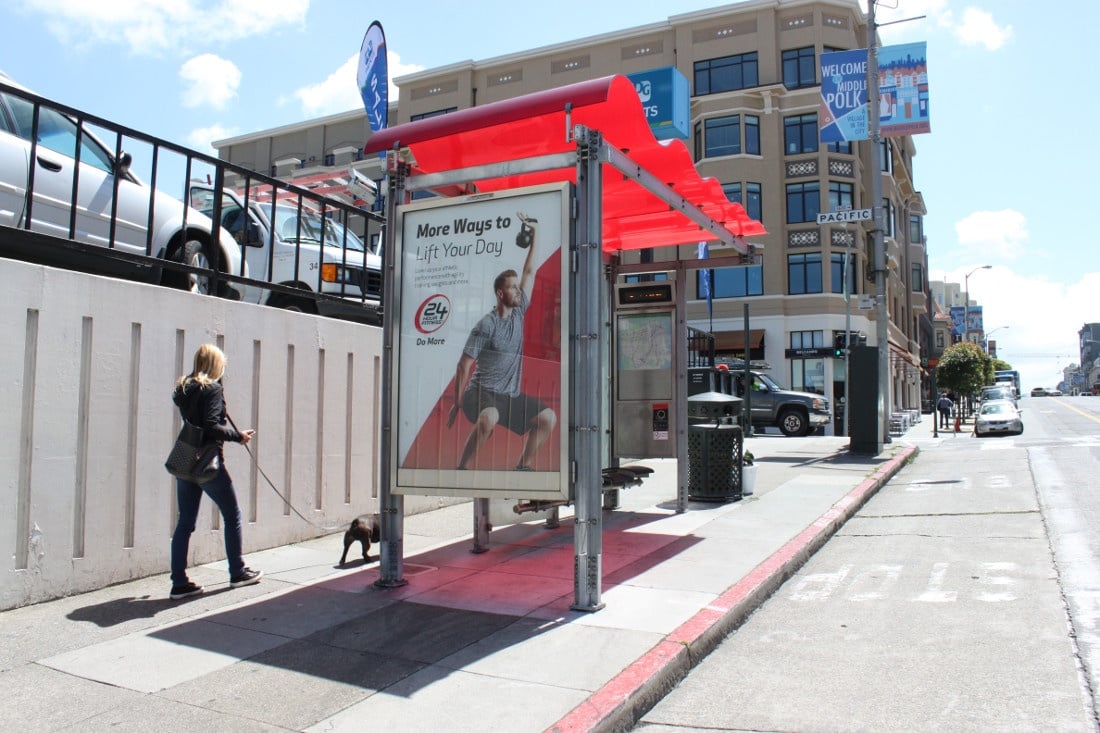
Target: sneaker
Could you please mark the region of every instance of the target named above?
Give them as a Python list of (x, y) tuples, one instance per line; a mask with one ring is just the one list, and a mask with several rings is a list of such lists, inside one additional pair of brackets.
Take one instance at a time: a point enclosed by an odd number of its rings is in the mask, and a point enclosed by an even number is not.
[(204, 588), (192, 582), (188, 582), (181, 585), (174, 585), (171, 590), (170, 595), (170, 599), (176, 600), (198, 595), (204, 593)]
[(231, 578), (230, 587), (234, 588), (256, 584), (260, 582), (263, 572), (245, 567), (236, 575)]

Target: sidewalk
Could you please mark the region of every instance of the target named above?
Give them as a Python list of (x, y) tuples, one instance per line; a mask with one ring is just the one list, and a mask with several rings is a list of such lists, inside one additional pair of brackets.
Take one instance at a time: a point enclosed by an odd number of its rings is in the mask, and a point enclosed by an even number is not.
[[(405, 518), (404, 588), (376, 589), (377, 546), (368, 565), (358, 559), (341, 569), (342, 534), (247, 555), (247, 563), (266, 572), (260, 585), (229, 590), (222, 561), (193, 569), (192, 579), (206, 587), (205, 596), (170, 602), (166, 574), (0, 614), (0, 670), (9, 701), (0, 712), (0, 727), (23, 730), (106, 730), (359, 731), (379, 725), (426, 731), (576, 731), (625, 729), (763, 601), (933, 435), (933, 416), (926, 416), (876, 457), (848, 456), (846, 438), (762, 436), (747, 441), (759, 465), (755, 495), (730, 503), (691, 502), (686, 513), (675, 514), (676, 473), (674, 460), (643, 461), (656, 471), (642, 486), (623, 490), (620, 509), (604, 512), (602, 599), (607, 606), (594, 614), (572, 611), (574, 558), (571, 510), (563, 510), (561, 526), (551, 531), (538, 521), (495, 529), (489, 553), (471, 554), (472, 508), (466, 504)], [(940, 432), (941, 440), (968, 437)]]

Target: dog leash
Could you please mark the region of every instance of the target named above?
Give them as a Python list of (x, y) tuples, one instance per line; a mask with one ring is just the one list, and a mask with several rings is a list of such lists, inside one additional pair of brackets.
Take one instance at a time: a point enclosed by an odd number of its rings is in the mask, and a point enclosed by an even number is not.
[[(323, 531), (333, 531), (344, 527), (343, 523), (333, 526), (322, 526), (312, 521), (296, 509), (290, 501), (274, 484), (259, 464), (257, 458), (248, 445), (242, 444), (242, 446), (251, 457), (258, 471), (277, 496), (300, 518), (308, 524)], [(239, 433), (241, 432), (227, 412), (226, 417), (233, 428)]]

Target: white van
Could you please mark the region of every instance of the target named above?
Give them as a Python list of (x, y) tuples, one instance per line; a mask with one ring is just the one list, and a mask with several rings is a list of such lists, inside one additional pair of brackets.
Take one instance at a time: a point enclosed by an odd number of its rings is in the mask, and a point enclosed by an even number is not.
[[(222, 191), (221, 226), (240, 244), (250, 278), (309, 292), (338, 296), (340, 300), (312, 298), (250, 286), (244, 288), (243, 300), (294, 310), (375, 324), (380, 323), (381, 257), (364, 244), (362, 239), (332, 218), (324, 217), (309, 208), (311, 201), (303, 199), (300, 207), (297, 200), (248, 200), (247, 213), (244, 201), (239, 193), (226, 189)], [(213, 214), (215, 190), (211, 185), (194, 183), (190, 187), (190, 205), (209, 216)]]

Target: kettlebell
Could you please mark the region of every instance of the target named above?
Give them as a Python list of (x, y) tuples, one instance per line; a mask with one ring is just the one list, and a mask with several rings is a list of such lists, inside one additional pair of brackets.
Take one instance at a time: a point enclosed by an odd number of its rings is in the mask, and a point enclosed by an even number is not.
[(516, 237), (516, 246), (522, 249), (529, 248), (533, 241), (533, 228), (529, 226), (528, 222), (537, 222), (537, 219), (526, 219), (521, 222), (521, 228)]

